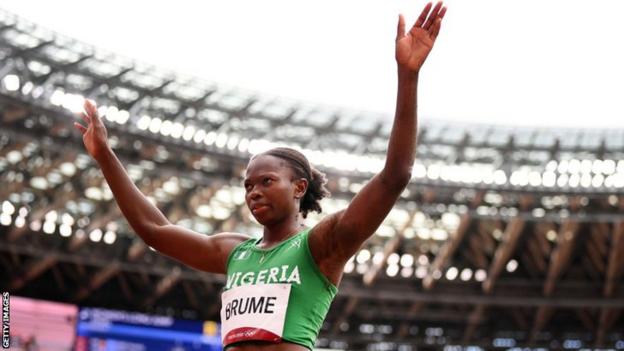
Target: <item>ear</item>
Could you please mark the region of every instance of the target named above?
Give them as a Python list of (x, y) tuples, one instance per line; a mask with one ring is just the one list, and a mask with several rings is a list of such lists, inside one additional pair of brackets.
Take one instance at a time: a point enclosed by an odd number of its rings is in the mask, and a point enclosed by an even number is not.
[(308, 185), (308, 181), (304, 178), (301, 178), (293, 180), (295, 188), (294, 197), (298, 199), (299, 199), (303, 198), (306, 192)]

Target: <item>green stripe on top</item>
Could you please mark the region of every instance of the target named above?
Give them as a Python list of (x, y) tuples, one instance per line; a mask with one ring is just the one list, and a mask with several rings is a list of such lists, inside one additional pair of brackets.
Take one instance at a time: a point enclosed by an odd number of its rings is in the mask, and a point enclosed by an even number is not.
[(312, 349), (330, 305), (338, 290), (320, 271), (313, 258), (309, 248), (308, 239), (310, 228), (300, 232), (269, 249), (261, 249), (256, 246), (260, 239), (250, 239), (238, 245), (229, 255), (227, 265), (227, 281), (223, 291), (242, 285), (268, 284), (275, 283), (291, 283), (291, 289), (282, 339)]

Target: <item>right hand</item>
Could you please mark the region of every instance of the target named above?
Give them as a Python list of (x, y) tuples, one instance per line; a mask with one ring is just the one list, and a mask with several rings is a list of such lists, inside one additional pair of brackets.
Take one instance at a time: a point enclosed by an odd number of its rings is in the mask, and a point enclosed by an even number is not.
[(86, 112), (79, 113), (80, 117), (87, 123), (87, 128), (78, 122), (74, 122), (75, 128), (79, 130), (83, 137), (83, 142), (88, 153), (96, 160), (97, 160), (109, 150), (106, 127), (100, 118), (96, 106), (91, 100), (85, 99), (84, 106), (84, 111)]

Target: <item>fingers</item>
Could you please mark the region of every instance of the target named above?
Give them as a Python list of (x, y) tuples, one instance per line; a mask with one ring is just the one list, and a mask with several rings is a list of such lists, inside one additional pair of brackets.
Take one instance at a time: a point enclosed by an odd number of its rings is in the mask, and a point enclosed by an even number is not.
[(442, 3), (441, 1), (435, 4), (435, 6), (429, 15), (427, 19), (427, 20), (422, 27), (426, 30), (430, 30), (430, 29), (434, 23), (435, 20), (437, 19), (442, 8)]
[(431, 37), (434, 41), (436, 39), (439, 33), (441, 25), (442, 20), (442, 16), (438, 16), (440, 17), (437, 17), (430, 31), (431, 33)]
[(80, 112), (75, 114), (76, 116), (81, 118), (87, 123), (87, 127), (91, 122), (91, 120), (90, 118), (87, 114), (83, 112)]
[(432, 6), (432, 4), (430, 1), (425, 7), (421, 13), (419, 17), (414, 25), (414, 27), (421, 27), (425, 21), (430, 10)]
[(399, 14), (399, 17), (397, 29), (397, 40), (405, 36), (405, 22), (404, 18), (402, 14)]
[(74, 127), (80, 131), (82, 135), (83, 133), (83, 136), (85, 132), (86, 134), (87, 129), (88, 128), (86, 128), (79, 123), (78, 122), (74, 122)]
[(84, 101), (84, 105), (83, 105), (85, 110), (90, 116), (98, 112), (97, 111), (97, 110), (93, 101), (89, 99), (85, 99)]
[(85, 99), (84, 105), (84, 109), (91, 122), (96, 123), (100, 121), (99, 118), (98, 112), (94, 102), (93, 101), (89, 99)]
[(434, 41), (437, 37), (439, 33), (441, 25), (442, 20), (446, 12), (447, 7), (442, 7), (439, 12), (435, 19), (433, 24), (429, 30), (430, 36)]
[(447, 7), (442, 7), (442, 8), (439, 13), (438, 16), (441, 20), (443, 18), (447, 10)]

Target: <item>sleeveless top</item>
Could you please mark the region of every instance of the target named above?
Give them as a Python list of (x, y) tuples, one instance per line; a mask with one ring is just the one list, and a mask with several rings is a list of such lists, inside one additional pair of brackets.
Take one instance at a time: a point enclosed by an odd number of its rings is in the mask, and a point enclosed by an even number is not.
[(305, 229), (268, 250), (256, 247), (261, 239), (249, 239), (235, 247), (227, 258), (227, 281), (223, 289), (221, 315), (223, 347), (246, 341), (292, 342), (312, 349), (330, 305), (338, 290), (320, 271), (313, 258), (308, 243), (309, 229)]

